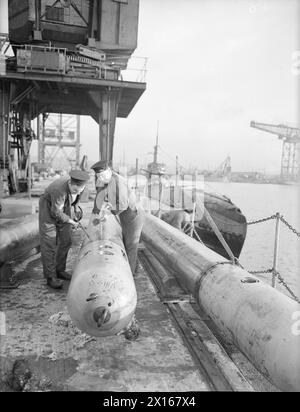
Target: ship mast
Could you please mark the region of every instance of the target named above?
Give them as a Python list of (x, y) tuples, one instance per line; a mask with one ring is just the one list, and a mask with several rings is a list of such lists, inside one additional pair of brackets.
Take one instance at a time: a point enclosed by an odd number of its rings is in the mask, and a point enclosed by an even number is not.
[(159, 124), (159, 120), (157, 123), (157, 130), (156, 141), (156, 145), (154, 147), (154, 155), (153, 162), (156, 163), (157, 163), (158, 151), (158, 136)]

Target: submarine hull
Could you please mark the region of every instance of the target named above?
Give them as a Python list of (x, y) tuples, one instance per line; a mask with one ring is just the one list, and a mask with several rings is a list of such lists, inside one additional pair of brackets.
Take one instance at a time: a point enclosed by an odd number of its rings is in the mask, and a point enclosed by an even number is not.
[[(246, 218), (242, 212), (228, 197), (215, 193), (203, 188), (197, 188), (196, 193), (218, 227), (235, 257), (239, 257), (243, 247), (247, 232), (247, 225)], [(193, 211), (193, 187), (168, 186), (160, 188), (159, 184), (151, 183), (147, 188), (147, 196), (151, 199), (150, 208), (153, 214), (157, 215), (160, 209), (166, 216), (169, 212), (186, 210)], [(195, 220), (195, 230), (198, 236), (194, 235), (195, 240), (199, 237), (206, 246), (215, 252), (226, 258), (230, 258), (215, 234), (210, 224), (205, 217), (203, 213), (196, 213)], [(158, 206), (159, 199), (161, 199), (160, 205)], [(204, 183), (200, 181), (199, 186)], [(168, 218), (162, 220), (168, 221)]]

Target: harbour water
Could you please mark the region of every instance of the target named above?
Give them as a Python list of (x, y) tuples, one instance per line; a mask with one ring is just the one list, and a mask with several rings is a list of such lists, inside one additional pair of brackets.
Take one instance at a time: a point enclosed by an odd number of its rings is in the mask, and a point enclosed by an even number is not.
[[(300, 231), (300, 187), (296, 185), (282, 185), (226, 182), (210, 182), (205, 184), (210, 189), (229, 197), (242, 211), (248, 221), (264, 218), (279, 212), (297, 231)], [(266, 222), (252, 225), (249, 225), (245, 242), (240, 258), (241, 264), (248, 270), (256, 270), (272, 268), (273, 264), (273, 258), (275, 234), (275, 218)], [(280, 228), (278, 267), (278, 271), (298, 297), (300, 296), (300, 239), (281, 222)], [(271, 284), (271, 274), (259, 274), (258, 277)], [(283, 293), (289, 294), (280, 283), (276, 285)]]

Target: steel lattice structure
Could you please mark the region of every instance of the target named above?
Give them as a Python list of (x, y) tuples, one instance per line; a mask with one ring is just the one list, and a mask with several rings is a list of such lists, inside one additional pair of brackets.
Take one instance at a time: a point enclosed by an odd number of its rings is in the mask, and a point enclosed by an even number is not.
[(279, 139), (283, 140), (281, 163), (281, 178), (285, 180), (298, 180), (300, 172), (299, 169), (299, 161), (300, 139), (300, 129), (295, 127), (291, 127), (284, 125), (275, 125), (255, 122), (251, 120), (250, 126), (258, 129), (264, 131), (277, 135)]
[(80, 160), (80, 116), (74, 115), (52, 113), (48, 115), (44, 114), (42, 117), (42, 122), (39, 121), (38, 132), (39, 143), (38, 158), (39, 165), (46, 168), (51, 167), (54, 169), (71, 169), (79, 166)]

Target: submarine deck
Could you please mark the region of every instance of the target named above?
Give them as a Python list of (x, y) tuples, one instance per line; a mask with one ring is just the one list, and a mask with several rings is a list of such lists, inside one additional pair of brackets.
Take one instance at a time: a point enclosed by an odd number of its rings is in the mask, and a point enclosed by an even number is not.
[[(61, 291), (53, 290), (46, 286), (43, 278), (40, 254), (36, 254), (15, 262), (14, 271), (21, 284), (17, 289), (0, 289), (0, 311), (1, 316), (0, 339), (0, 391), (72, 391), (165, 392), (212, 391), (216, 390), (229, 391), (278, 391), (251, 364), (235, 347), (227, 342), (218, 333), (211, 321), (189, 295), (182, 288), (173, 275), (165, 270), (142, 244), (139, 251), (139, 264), (135, 279), (138, 297), (136, 315), (141, 331), (137, 340), (128, 342), (123, 335), (95, 339), (82, 333), (72, 324), (66, 309), (67, 281)], [(73, 245), (68, 257), (67, 270), (72, 271), (84, 233), (78, 230), (74, 234)], [(82, 205), (85, 212), (85, 216), (89, 216), (92, 206), (90, 202)]]

